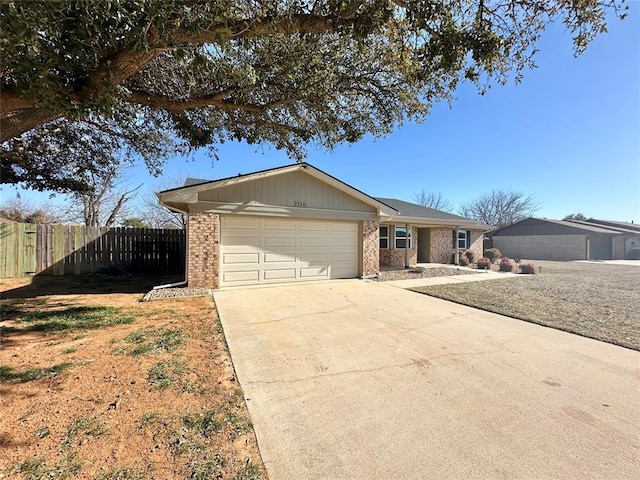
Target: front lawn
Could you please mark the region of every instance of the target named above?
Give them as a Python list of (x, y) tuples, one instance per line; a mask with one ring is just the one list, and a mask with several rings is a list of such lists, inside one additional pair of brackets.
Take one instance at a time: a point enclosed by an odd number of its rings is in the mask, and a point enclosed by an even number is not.
[(186, 298), (141, 302), (142, 296), (154, 282), (152, 278), (79, 276), (1, 280), (0, 363), (0, 392), (2, 399), (0, 422), (0, 478), (48, 479), (143, 480), (214, 479), (257, 480), (266, 478), (242, 392), (238, 384), (212, 297)]
[(581, 335), (634, 349), (640, 351), (640, 266), (615, 265), (596, 263), (532, 261), (536, 267), (542, 267), (542, 273), (531, 276), (523, 274), (520, 278), (423, 287), (412, 289), (425, 294)]

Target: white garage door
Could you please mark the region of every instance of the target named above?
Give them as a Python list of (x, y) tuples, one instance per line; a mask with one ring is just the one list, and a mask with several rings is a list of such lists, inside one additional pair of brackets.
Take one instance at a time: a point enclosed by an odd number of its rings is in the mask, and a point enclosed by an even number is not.
[(353, 222), (333, 222), (249, 217), (223, 216), (221, 224), (221, 286), (226, 286), (342, 278), (352, 278), (358, 276), (358, 224)]

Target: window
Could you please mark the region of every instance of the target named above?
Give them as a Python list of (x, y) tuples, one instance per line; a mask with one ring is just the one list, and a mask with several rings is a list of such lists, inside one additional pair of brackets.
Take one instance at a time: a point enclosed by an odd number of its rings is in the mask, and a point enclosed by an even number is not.
[(454, 229), (454, 248), (461, 249), (466, 249), (470, 247), (470, 231), (466, 230), (458, 230), (457, 233)]
[[(403, 249), (407, 248), (411, 249), (412, 245), (411, 234), (412, 230), (413, 229), (409, 228), (408, 233), (408, 238), (407, 236), (407, 231), (406, 227), (402, 226), (395, 226), (395, 249)], [(407, 239), (408, 241), (408, 248), (407, 245)]]
[(388, 239), (389, 227), (387, 226), (381, 226), (379, 229), (379, 248), (384, 249), (388, 249)]

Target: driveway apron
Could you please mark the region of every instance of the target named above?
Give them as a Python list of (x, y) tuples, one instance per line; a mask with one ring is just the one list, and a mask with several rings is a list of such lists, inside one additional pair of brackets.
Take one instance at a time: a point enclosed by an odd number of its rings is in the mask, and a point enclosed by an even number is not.
[(640, 469), (640, 353), (635, 351), (425, 296), (381, 283), (351, 280), (218, 291), (214, 295), (237, 374), (244, 393), (270, 480), (309, 479), (437, 479), (441, 478), (532, 479), (613, 479), (636, 478)]

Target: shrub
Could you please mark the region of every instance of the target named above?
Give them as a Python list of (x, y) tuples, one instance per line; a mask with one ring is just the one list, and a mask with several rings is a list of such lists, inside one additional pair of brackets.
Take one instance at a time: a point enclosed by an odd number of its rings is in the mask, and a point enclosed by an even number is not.
[(476, 265), (477, 269), (490, 269), (492, 264), (491, 260), (487, 257), (483, 257), (476, 262)]
[(521, 264), (519, 265), (520, 273), (525, 274), (535, 274), (535, 266), (532, 264)]
[(499, 271), (504, 272), (509, 272), (513, 271), (513, 265), (510, 260), (506, 257), (503, 257), (499, 265)]
[(468, 250), (464, 252), (464, 256), (467, 258), (469, 263), (473, 263), (475, 257), (473, 252), (469, 250)]
[(114, 261), (108, 261), (100, 264), (98, 271), (99, 273), (107, 275), (125, 275), (126, 271), (122, 263)]
[(628, 255), (628, 259), (636, 260), (640, 260), (640, 248), (634, 248), (630, 250)]
[(459, 265), (462, 266), (468, 266), (469, 264), (469, 260), (466, 255), (461, 255), (459, 261)]
[(485, 250), (484, 254), (485, 258), (487, 258), (493, 263), (497, 262), (502, 256), (501, 252), (497, 249), (495, 248), (491, 248), (493, 249), (489, 249)]

